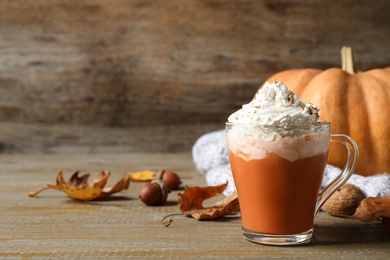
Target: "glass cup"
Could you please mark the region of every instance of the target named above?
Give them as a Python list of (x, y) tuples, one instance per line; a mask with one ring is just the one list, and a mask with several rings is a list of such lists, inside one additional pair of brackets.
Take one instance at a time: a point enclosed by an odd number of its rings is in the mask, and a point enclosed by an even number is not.
[[(358, 149), (356, 143), (349, 136), (338, 134), (330, 134), (330, 122), (320, 121), (317, 125), (301, 128), (286, 126), (281, 127), (267, 126), (257, 126), (226, 122), (226, 131), (230, 163), (240, 203), (240, 207), (243, 236), (250, 241), (261, 244), (278, 245), (296, 245), (309, 243), (313, 233), (314, 217), (325, 202), (336, 190), (348, 180), (356, 167), (358, 156)], [(347, 150), (348, 154), (345, 166), (339, 176), (320, 192), (320, 189), (327, 160), (330, 141), (343, 144)]]

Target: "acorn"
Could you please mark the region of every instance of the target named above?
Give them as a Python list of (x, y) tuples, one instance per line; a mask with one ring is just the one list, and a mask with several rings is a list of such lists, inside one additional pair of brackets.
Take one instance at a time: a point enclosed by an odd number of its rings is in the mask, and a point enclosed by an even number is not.
[(182, 182), (181, 182), (180, 178), (176, 173), (169, 171), (164, 170), (160, 170), (155, 174), (154, 179), (159, 180), (160, 180), (171, 190), (177, 190)]
[(140, 189), (139, 192), (139, 197), (143, 203), (150, 206), (155, 205), (163, 204), (167, 201), (168, 194), (170, 191), (166, 186), (161, 180), (154, 180), (149, 183), (144, 184)]

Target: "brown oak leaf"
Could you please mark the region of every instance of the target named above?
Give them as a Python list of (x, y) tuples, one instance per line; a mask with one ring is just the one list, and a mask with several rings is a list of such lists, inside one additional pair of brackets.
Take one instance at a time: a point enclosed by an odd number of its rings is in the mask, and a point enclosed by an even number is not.
[(50, 189), (54, 189), (62, 191), (70, 197), (78, 200), (87, 201), (100, 199), (111, 195), (122, 190), (128, 189), (130, 182), (130, 176), (127, 174), (124, 175), (121, 180), (116, 183), (113, 187), (105, 187), (107, 183), (110, 176), (110, 172), (106, 171), (101, 171), (92, 183), (88, 183), (88, 179), (90, 176), (90, 174), (86, 174), (82, 176), (78, 176), (79, 172), (75, 172), (67, 182), (65, 182), (62, 171), (60, 171), (57, 176), (56, 181), (56, 185), (49, 184), (45, 187), (39, 190), (28, 194), (31, 197), (33, 197), (39, 193), (44, 190)]
[(338, 216), (347, 218), (359, 220), (363, 222), (368, 222), (373, 221), (378, 219), (382, 219), (385, 229), (385, 231), (390, 232), (390, 195), (385, 197), (369, 197), (362, 200), (359, 205), (356, 209), (353, 215), (349, 215), (343, 214)]
[[(225, 189), (227, 187), (227, 183), (216, 186), (199, 187), (199, 186), (190, 187), (186, 186), (183, 194), (178, 193), (178, 202), (181, 213), (171, 214), (164, 216), (161, 221), (162, 225), (168, 227), (172, 223), (173, 219), (169, 217), (178, 215), (185, 216), (191, 216), (198, 220), (215, 219), (223, 216), (232, 214), (239, 211), (239, 204), (238, 197), (236, 192), (234, 192), (229, 196), (219, 201), (210, 207), (203, 207), (203, 203), (205, 200), (221, 194)], [(167, 220), (165, 219), (170, 218)]]
[(234, 193), (220, 201), (216, 203), (210, 207), (203, 207), (203, 202), (207, 199), (211, 198), (220, 194), (225, 190), (228, 183), (216, 186), (201, 187), (197, 186), (193, 187), (186, 187), (183, 194), (178, 193), (178, 198), (179, 208), (182, 214), (186, 216), (191, 216), (198, 220), (210, 219), (214, 219), (237, 212), (239, 209), (239, 203), (238, 198), (236, 193)]
[(357, 208), (355, 212), (351, 217), (351, 218), (360, 220), (364, 222), (366, 222), (373, 221), (380, 218), (390, 218), (390, 196), (385, 196), (387, 197), (370, 197), (363, 200)]

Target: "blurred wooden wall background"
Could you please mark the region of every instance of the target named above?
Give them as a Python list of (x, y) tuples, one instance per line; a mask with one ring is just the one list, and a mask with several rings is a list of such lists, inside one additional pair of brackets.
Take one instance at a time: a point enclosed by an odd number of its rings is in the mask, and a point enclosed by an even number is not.
[(290, 68), (311, 67), (323, 69), (340, 66), (340, 48), (346, 44), (354, 48), (357, 65), (361, 70), (390, 66), (390, 1), (342, 0), (334, 1), (312, 0), (244, 0), (240, 1), (220, 0), (95, 0), (36, 0), (32, 1), (2, 0), (0, 4), (0, 153), (115, 152), (170, 152), (189, 151), (198, 137), (207, 132), (223, 128), (227, 116), (251, 98), (260, 84), (273, 73)]

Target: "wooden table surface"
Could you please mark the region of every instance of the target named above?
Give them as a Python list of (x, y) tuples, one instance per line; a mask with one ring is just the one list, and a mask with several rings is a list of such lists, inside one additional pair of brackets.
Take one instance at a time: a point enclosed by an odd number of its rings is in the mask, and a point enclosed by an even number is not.
[(121, 192), (104, 201), (82, 202), (70, 199), (63, 193), (53, 190), (46, 191), (33, 198), (28, 197), (27, 193), (50, 183), (54, 184), (58, 171), (63, 170), (66, 179), (77, 169), (82, 173), (91, 172), (93, 177), (101, 170), (106, 169), (112, 173), (109, 184), (116, 182), (124, 172), (164, 168), (177, 172), (182, 178), (184, 184), (204, 186), (205, 182), (202, 176), (196, 171), (190, 154), (112, 154), (86, 155), (69, 154), (65, 155), (0, 155), (0, 258), (9, 259), (81, 258), (86, 259), (132, 258), (139, 259), (162, 258), (184, 259), (191, 258), (242, 258), (246, 259), (261, 258), (286, 259), (318, 258), (355, 259), (388, 259), (390, 255), (390, 233), (385, 233), (381, 221), (369, 223), (332, 217), (321, 211), (316, 218), (313, 241), (309, 245), (296, 247), (280, 247), (259, 245), (246, 241), (241, 235), (239, 216), (228, 217), (214, 221), (200, 221), (184, 217), (176, 217), (170, 227), (163, 227), (159, 222), (164, 215), (178, 212), (177, 201), (177, 192), (170, 193), (166, 206), (150, 207), (143, 205), (137, 197), (138, 191), (142, 183), (131, 182), (129, 190)]

